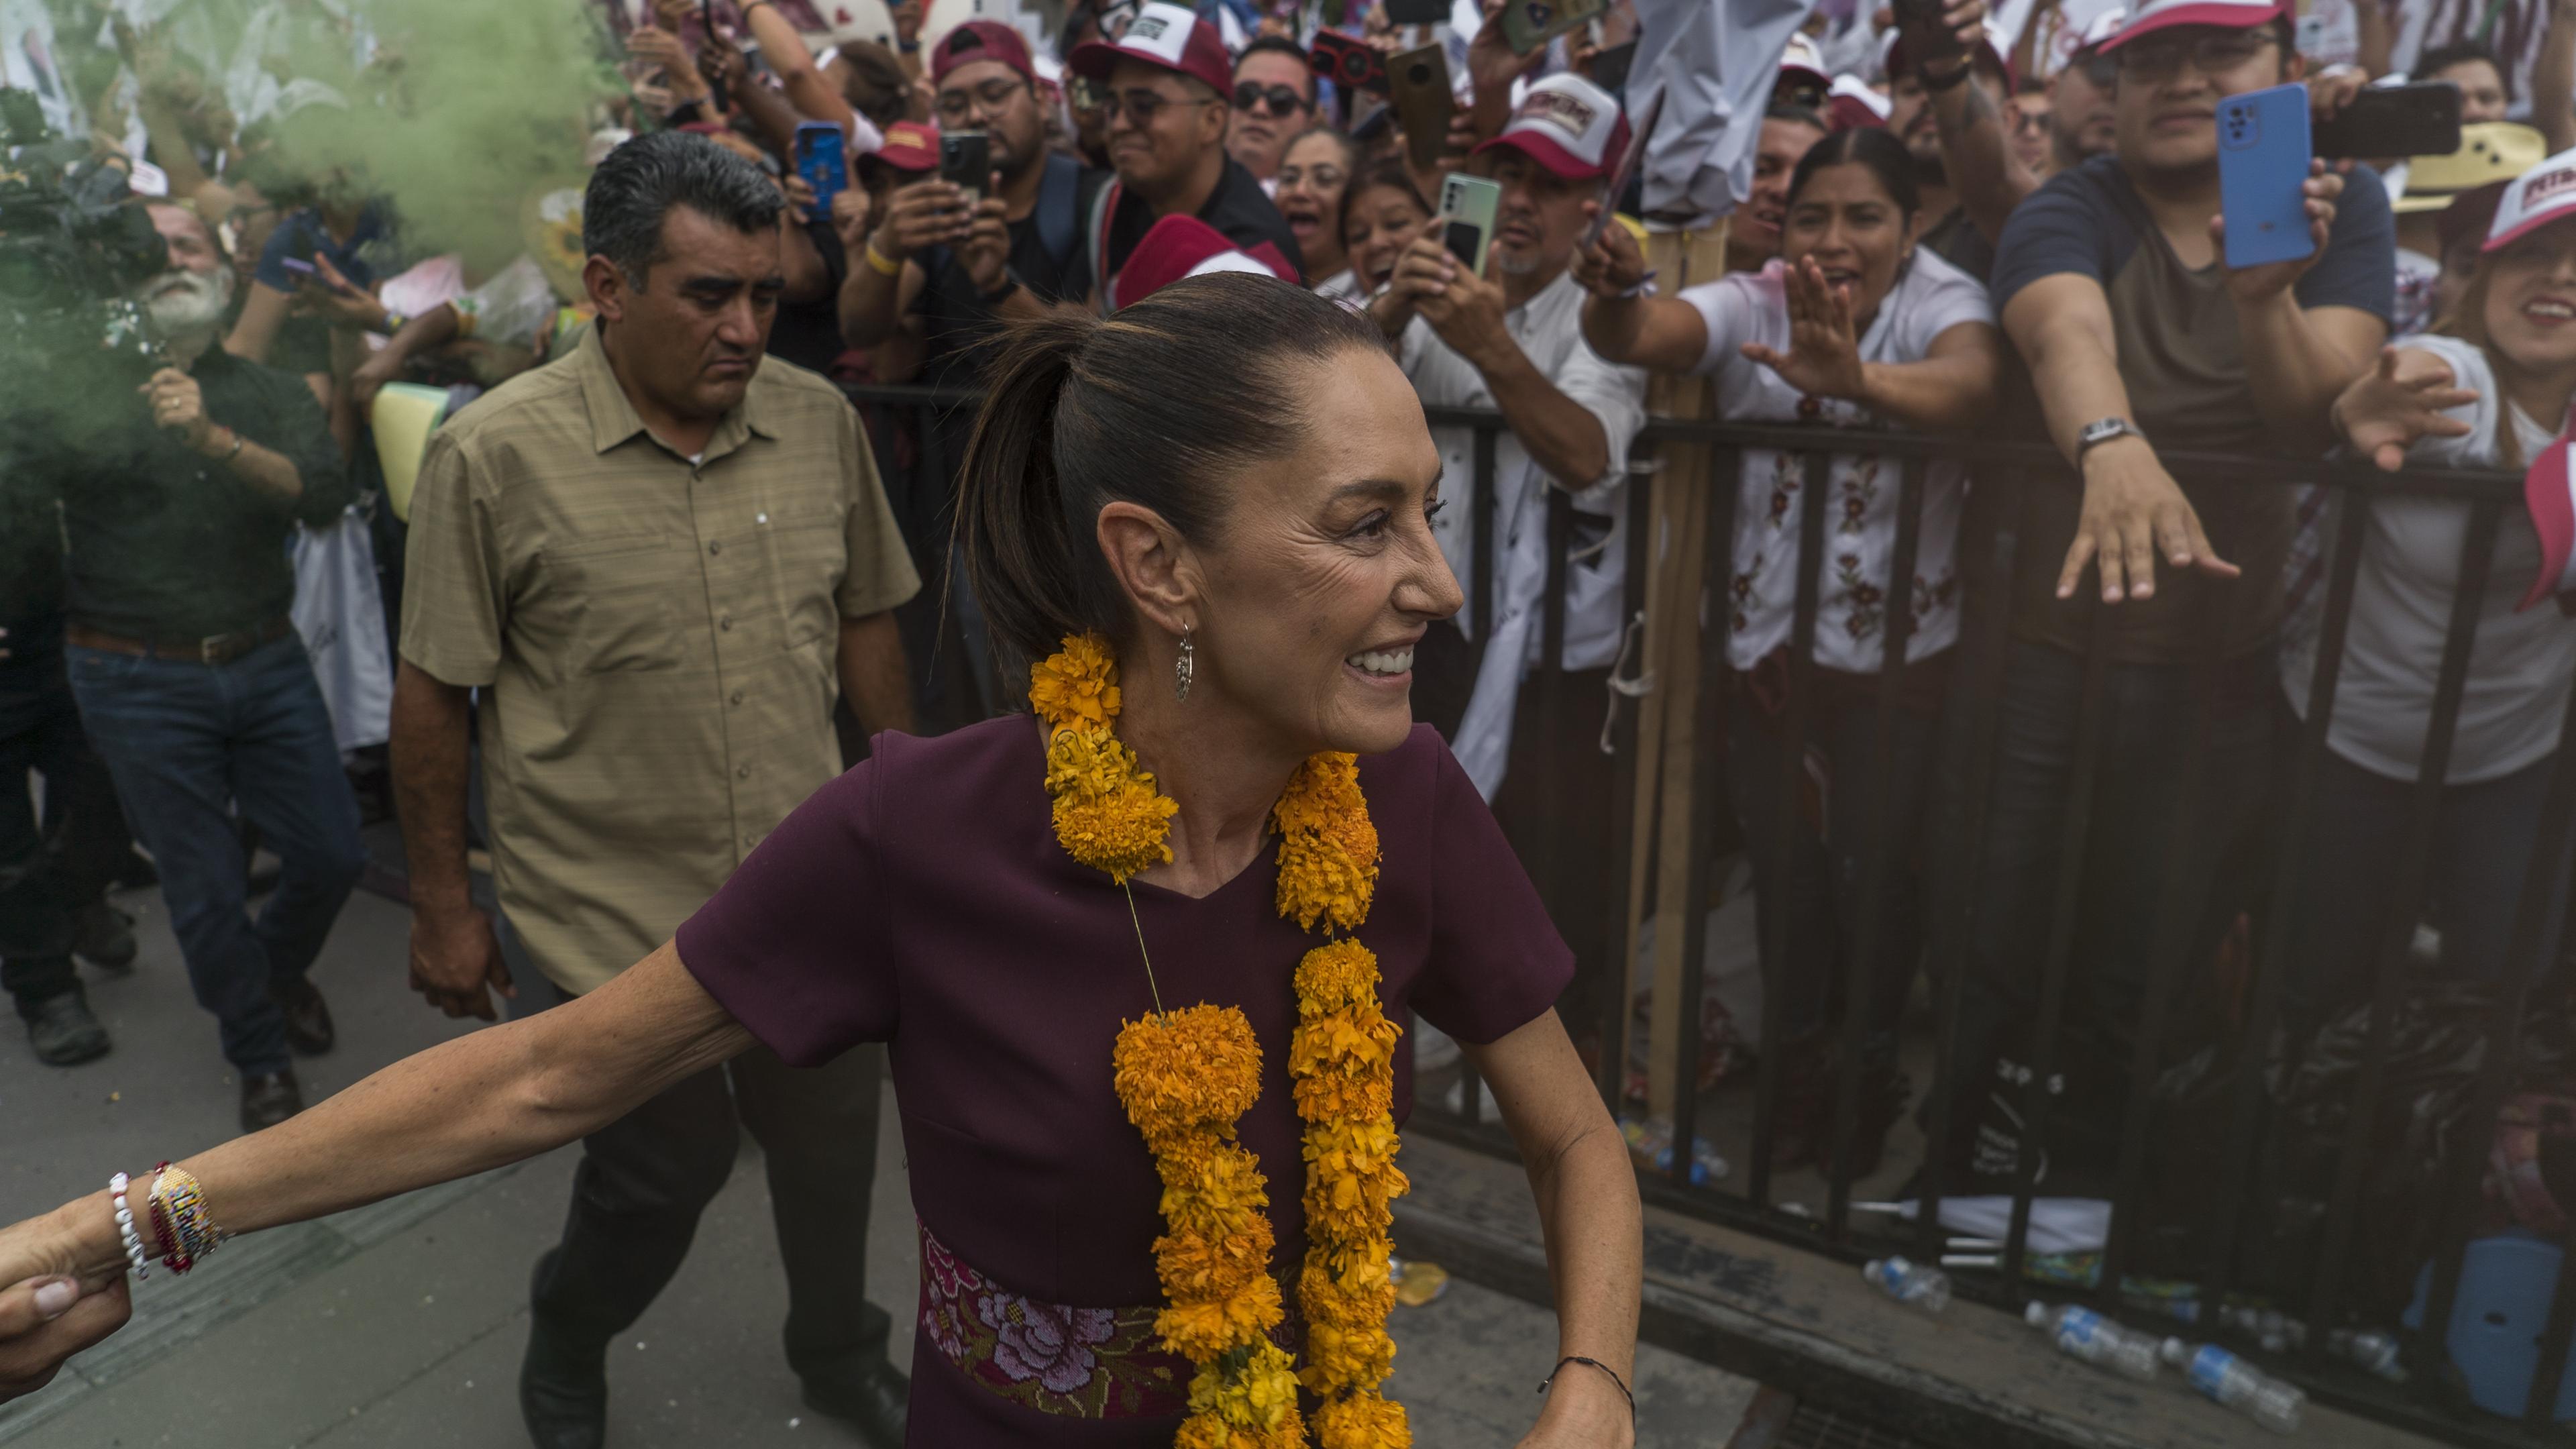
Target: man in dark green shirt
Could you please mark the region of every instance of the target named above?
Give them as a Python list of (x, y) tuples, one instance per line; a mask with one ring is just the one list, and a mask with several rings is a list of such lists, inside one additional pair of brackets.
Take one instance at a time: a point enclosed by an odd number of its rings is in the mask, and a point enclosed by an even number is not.
[[(87, 428), (86, 447), (55, 464), (67, 542), (68, 664), (83, 720), (158, 868), (197, 999), (219, 1018), (223, 1048), (241, 1081), (245, 1131), (281, 1122), (302, 1106), (288, 1051), (327, 1051), (333, 1037), (328, 1013), (306, 974), (365, 862), (355, 800), (342, 773), (332, 727), (303, 645), (288, 619), (295, 583), (288, 550), (294, 524), (325, 525), (339, 518), (349, 499), (344, 469), (319, 405), (301, 378), (227, 355), (215, 342), (229, 300), (231, 269), (206, 225), (186, 208), (154, 202), (149, 212), (169, 247), (172, 268), (140, 289), (167, 361), (145, 381), (95, 389), (88, 416), (119, 425)], [(254, 921), (245, 915), (245, 861), (232, 811), (255, 827), (283, 864), (276, 891)]]

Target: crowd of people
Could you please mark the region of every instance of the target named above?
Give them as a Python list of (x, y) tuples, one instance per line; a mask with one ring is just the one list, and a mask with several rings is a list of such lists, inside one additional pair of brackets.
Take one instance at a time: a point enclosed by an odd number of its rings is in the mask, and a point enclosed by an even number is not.
[[(378, 551), (395, 655), (384, 727), (413, 913), (410, 984), (449, 1016), (538, 1018), (650, 959), (882, 731), (934, 736), (1013, 709), (1052, 596), (1098, 611), (1104, 582), (973, 511), (973, 471), (1033, 477), (1008, 507), (1074, 509), (1068, 447), (1114, 450), (1102, 417), (1164, 429), (1135, 469), (1212, 467), (1279, 429), (1378, 426), (1347, 393), (1216, 396), (1219, 385), (1278, 386), (1268, 353), (1370, 339), (1426, 407), (1489, 409), (1499, 430), (1432, 426), (1437, 504), (1351, 523), (1373, 550), (1419, 526), (1455, 583), (1408, 593), (1419, 636), (1350, 655), (1354, 676), (1398, 674), (1518, 853), (1578, 863), (1550, 881), (1578, 983), (1626, 979), (1595, 945), (1617, 899), (1606, 721), (1628, 617), (1629, 497), (1653, 376), (1706, 378), (1718, 419), (2046, 441), (2067, 470), (2013, 491), (1958, 460), (1928, 466), (1909, 543), (1893, 457), (1746, 449), (1705, 617), (1726, 630), (1722, 771), (1765, 921), (1786, 912), (1792, 959), (1762, 962), (1783, 1035), (1777, 1162), (1829, 1164), (1841, 1041), (1862, 1041), (1857, 1174), (1920, 1094), (1897, 1063), (1942, 867), (1927, 841), (1972, 803), (1936, 763), (1960, 713), (1971, 620), (2009, 616), (1981, 853), (1956, 1086), (1969, 1093), (2027, 1055), (2061, 880), (2079, 876), (2070, 1031), (2103, 1060), (2126, 1062), (2162, 950), (2207, 963), (2243, 912), (2288, 912), (2293, 1020), (2312, 1022), (2370, 992), (2427, 746), (2446, 750), (2423, 910), (2447, 975), (2500, 982), (2526, 878), (2547, 889), (2538, 960), (2557, 959), (2569, 846), (2542, 817), (2576, 659), (2567, 428), (2576, 387), (2576, 0), (2460, 6), (2146, 0), (2134, 12), (2048, 0), (2013, 34), (1968, 0), (1927, 24), (1829, 6), (1790, 36), (1742, 153), (1720, 275), (1659, 287), (1665, 235), (1713, 223), (1622, 165), (1687, 79), (1633, 69), (1635, 10), (1517, 49), (1498, 0), (1448, 26), (1396, 25), (1377, 6), (1129, 3), (928, 27), (920, 0), (870, 26), (786, 0), (650, 0), (602, 16), (616, 80), (588, 100), (587, 179), (519, 196), (516, 257), (414, 246), (399, 178), (302, 163), (290, 140), (295, 88), (119, 27), (133, 81), (82, 113), (167, 247), (168, 266), (134, 292), (157, 349), (137, 379), (66, 357), (86, 396), (135, 400), (109, 427), (11, 426), (0, 516), (0, 768), (45, 780), (0, 810), (0, 971), (41, 1061), (70, 1067), (111, 1050), (74, 965), (132, 958), (106, 884), (151, 869), (254, 1132), (305, 1110), (292, 1061), (334, 1044), (313, 962), (367, 862), (336, 713), (295, 621), (294, 536), (355, 527)], [(606, 1345), (670, 1280), (747, 1127), (764, 1146), (792, 1299), (786, 1350), (811, 1402), (898, 1443), (907, 1395), (847, 1244), (866, 1215), (892, 1001), (777, 1001), (699, 973), (753, 1035), (593, 1117), (562, 1243), (539, 1264), (521, 1404), (541, 1446), (601, 1443)], [(2310, 245), (2297, 259), (2230, 267), (2218, 163), (2220, 103), (2296, 81), (2319, 122), (2406, 80), (2457, 90), (2456, 151), (2315, 164), (2296, 197)], [(1241, 339), (1243, 373), (1082, 361), (1070, 318), (1200, 347), (1184, 280), (1224, 272), (1314, 293), (1342, 322), (1229, 303), (1301, 340)], [(2353, 577), (2306, 866), (2286, 900), (2246, 886), (2319, 665), (2321, 594), (2340, 563)], [(2338, 447), (2377, 461), (2532, 471), (2530, 504), (2486, 525), (2457, 497), (2336, 498), (2301, 469)], [(1131, 597), (1214, 522), (1168, 498), (1164, 534), (1116, 532), (1125, 485), (1082, 483)], [(917, 1190), (958, 1194), (996, 1146), (904, 1095)], [(1483, 1051), (1522, 1024), (1426, 978), (1416, 1060)], [(1801, 752), (1783, 730), (1808, 510), (1824, 517)], [(1439, 54), (1450, 92), (1426, 110), (1338, 67), (1338, 55)], [(1553, 504), (1570, 511), (1557, 712), (1537, 708)], [(2082, 859), (2064, 859), (2090, 658), (2105, 707)], [(2430, 729), (2456, 595), (2475, 584), (2477, 625), (2453, 730)], [(2177, 450), (2281, 459), (2278, 486), (2202, 480), (2167, 463)], [(386, 400), (430, 389), (445, 420), (409, 457), (386, 445)], [(1970, 1110), (1938, 1150), (2010, 1174)], [(1083, 1273), (1040, 1264), (1003, 1276), (1082, 1304)], [(1972, 541), (1998, 526), (2018, 536), (2010, 577), (1978, 569)], [(923, 408), (851, 404), (846, 388), (938, 388)], [(1204, 628), (1172, 603), (1183, 700)], [(1455, 215), (1453, 177), (1490, 184), (1490, 216)], [(279, 13), (355, 44), (347, 17), (289, 4)], [(1025, 1264), (952, 1216), (979, 1265)], [(252, 846), (280, 865), (252, 916)], [(1909, 844), (1873, 873), (1872, 820)], [(1878, 879), (1874, 938), (1851, 927)]]

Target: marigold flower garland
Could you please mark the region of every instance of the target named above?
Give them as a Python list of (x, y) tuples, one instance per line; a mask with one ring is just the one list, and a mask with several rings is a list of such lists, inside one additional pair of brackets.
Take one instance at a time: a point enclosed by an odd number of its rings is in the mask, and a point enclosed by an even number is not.
[[(1123, 1026), (1113, 1050), (1114, 1089), (1157, 1160), (1167, 1232), (1156, 1243), (1158, 1278), (1170, 1303), (1155, 1325), (1168, 1346), (1198, 1367), (1177, 1449), (1282, 1449), (1307, 1442), (1295, 1391), (1300, 1382), (1321, 1400), (1314, 1427), (1323, 1449), (1405, 1449), (1411, 1443), (1404, 1409), (1379, 1392), (1395, 1353), (1384, 1324), (1395, 1298), (1389, 1274), (1391, 1199), (1406, 1190), (1392, 1118), (1395, 1028), (1379, 1006), (1376, 957), (1349, 935), (1366, 919), (1378, 872), (1379, 844), (1350, 754), (1322, 753), (1302, 764), (1272, 811), (1281, 839), (1277, 901), (1280, 914), (1334, 938), (1306, 953), (1294, 976), (1300, 1019), (1290, 1044), (1290, 1077), (1304, 1133), (1308, 1251), (1297, 1286), (1309, 1328), (1303, 1371), (1267, 1335), (1283, 1318), (1278, 1285), (1267, 1269), (1274, 1243), (1264, 1177), (1233, 1125), (1259, 1098), (1260, 1050), (1241, 1009), (1204, 1004), (1154, 1013)], [(1051, 728), (1046, 779), (1058, 838), (1073, 857), (1120, 882), (1169, 859), (1169, 821), (1177, 808), (1111, 731), (1120, 706), (1114, 656), (1099, 635), (1067, 636), (1062, 652), (1031, 667), (1031, 704)]]

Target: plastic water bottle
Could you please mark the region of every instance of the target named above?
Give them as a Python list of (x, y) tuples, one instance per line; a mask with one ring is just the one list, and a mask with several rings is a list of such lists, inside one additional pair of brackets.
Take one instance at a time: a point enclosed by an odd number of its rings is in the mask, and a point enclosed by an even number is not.
[(2404, 1383), (2408, 1376), (2402, 1364), (2399, 1345), (2393, 1336), (2384, 1332), (2337, 1329), (2330, 1334), (2328, 1345), (2330, 1352), (2391, 1383)]
[(2258, 1309), (2248, 1306), (2233, 1306), (2222, 1310), (2221, 1321), (2255, 1339), (2267, 1352), (2280, 1354), (2302, 1347), (2306, 1340), (2306, 1324), (2273, 1309)]
[(2071, 1304), (2053, 1311), (2035, 1300), (2026, 1307), (2025, 1321), (2049, 1334), (2062, 1353), (2141, 1381), (2152, 1380), (2157, 1374), (2158, 1352), (2156, 1336), (2130, 1330), (2090, 1309)]
[(1937, 1314), (1945, 1309), (1951, 1298), (1951, 1282), (1939, 1268), (1914, 1264), (1901, 1256), (1867, 1262), (1864, 1269), (1864, 1278), (1890, 1297)]
[(2280, 1433), (2295, 1433), (2300, 1424), (2305, 1394), (2295, 1386), (2270, 1377), (2227, 1350), (2211, 1343), (2194, 1348), (2178, 1338), (2166, 1338), (2162, 1347), (2163, 1360), (2184, 1369), (2191, 1384), (2209, 1398), (2239, 1411), (2259, 1424)]

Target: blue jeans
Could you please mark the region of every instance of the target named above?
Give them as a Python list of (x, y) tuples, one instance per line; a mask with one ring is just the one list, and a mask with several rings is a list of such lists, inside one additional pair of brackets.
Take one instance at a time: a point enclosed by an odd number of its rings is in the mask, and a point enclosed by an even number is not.
[[(283, 1015), (271, 989), (303, 979), (366, 864), (356, 801), (342, 770), (330, 720), (301, 640), (290, 634), (222, 666), (73, 647), (68, 651), (73, 689), (94, 748), (106, 762), (133, 829), (155, 860), (196, 999), (218, 1018), (226, 1058), (245, 1076), (281, 1072), (290, 1065)], [(246, 916), (246, 861), (234, 814), (254, 826), (283, 864), (278, 886), (254, 922)]]

